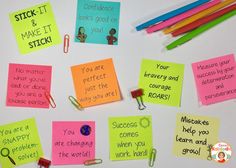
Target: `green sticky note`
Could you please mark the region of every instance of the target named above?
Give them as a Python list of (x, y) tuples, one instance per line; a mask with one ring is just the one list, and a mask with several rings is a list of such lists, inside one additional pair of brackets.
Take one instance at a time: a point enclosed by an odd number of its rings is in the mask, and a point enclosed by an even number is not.
[(51, 6), (49, 2), (48, 2), (46, 3), (45, 3), (21, 10), (10, 14), (10, 21), (12, 25), (15, 34), (19, 49), (21, 54), (25, 54), (57, 44), (61, 43), (61, 38), (54, 18), (53, 13)]
[(110, 149), (110, 159), (113, 160), (126, 160), (145, 159), (149, 158), (150, 152), (152, 148), (152, 120), (151, 116), (134, 116), (130, 117), (115, 117), (109, 118), (109, 127)]
[(25, 120), (5, 125), (0, 126), (0, 163), (2, 167), (3, 168), (10, 168), (14, 167), (14, 164), (9, 160), (8, 155), (12, 158), (16, 165), (17, 166), (32, 162), (36, 162), (42, 155), (43, 157), (43, 153), (36, 125), (35, 118)]
[(141, 65), (141, 69), (139, 81), (139, 87), (143, 89), (144, 93), (143, 98), (144, 102), (148, 102), (152, 103), (161, 104), (172, 106), (180, 106), (181, 100), (182, 89), (182, 85), (184, 73), (184, 65), (175, 63), (165, 62), (153, 60), (143, 59)]
[(184, 113), (179, 113), (178, 115), (177, 113), (176, 123), (176, 127), (174, 141), (174, 146), (173, 151), (174, 155), (175, 155), (179, 157), (187, 157), (203, 159), (207, 159), (207, 158), (210, 154), (208, 150), (208, 145), (213, 145), (217, 143), (218, 142), (219, 120), (218, 118), (192, 115)]

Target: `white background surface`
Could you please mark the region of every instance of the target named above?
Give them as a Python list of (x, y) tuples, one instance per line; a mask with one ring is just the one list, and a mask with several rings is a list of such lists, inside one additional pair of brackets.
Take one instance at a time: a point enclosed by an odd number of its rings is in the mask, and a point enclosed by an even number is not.
[[(152, 115), (153, 127), (153, 144), (157, 151), (157, 156), (155, 167), (160, 168), (180, 168), (184, 167), (199, 168), (233, 168), (236, 164), (236, 136), (235, 132), (236, 124), (236, 113), (235, 111), (236, 101), (232, 100), (208, 106), (199, 106), (191, 67), (191, 63), (198, 61), (232, 53), (236, 53), (236, 40), (235, 36), (236, 24), (236, 16), (230, 19), (182, 46), (167, 52), (161, 51), (167, 38), (159, 33), (147, 35), (143, 32), (134, 32), (134, 26), (141, 21), (186, 3), (186, 1), (180, 0), (125, 0), (121, 2), (120, 21), (119, 42), (119, 46), (114, 46), (90, 44), (82, 44), (71, 42), (68, 54), (64, 54), (62, 48), (62, 44), (44, 49), (25, 55), (20, 55), (9, 19), (9, 13), (45, 2), (42, 0), (1, 0), (0, 13), (1, 20), (0, 25), (1, 34), (0, 47), (0, 125), (35, 117), (37, 123), (45, 158), (51, 158), (51, 125), (52, 121), (79, 121), (94, 120), (96, 123), (96, 158), (103, 158), (103, 164), (92, 167), (118, 168), (135, 167), (140, 168), (144, 168), (148, 167), (148, 160), (120, 161), (110, 161), (109, 156), (108, 117), (117, 116)], [(194, 114), (208, 116), (212, 116), (220, 118), (219, 140), (224, 141), (229, 143), (233, 149), (233, 155), (230, 161), (225, 164), (220, 164), (203, 160), (187, 158), (180, 158), (173, 156), (172, 151), (174, 136), (176, 115), (179, 111)], [(146, 111), (138, 111), (136, 100), (132, 99), (130, 95), (130, 89), (136, 87), (138, 83), (141, 59), (143, 58), (180, 63), (185, 64), (185, 74), (183, 84), (182, 100), (181, 107), (170, 107), (162, 105), (146, 103), (147, 107)], [(118, 78), (123, 100), (118, 102), (87, 108), (82, 112), (76, 110), (66, 98), (70, 95), (74, 95), (74, 91), (73, 82), (71, 77), (70, 66), (97, 60), (105, 59), (106, 58), (113, 58), (114, 64)], [(41, 109), (9, 107), (5, 106), (8, 71), (8, 63), (17, 63), (47, 65), (52, 65), (53, 69), (52, 78), (51, 92), (57, 104), (57, 109)], [(73, 36), (75, 31), (76, 5), (77, 0), (50, 0), (59, 30), (62, 37), (67, 33)], [(37, 167), (35, 163), (19, 166), (25, 168)], [(72, 168), (84, 167), (83, 165), (58, 166)]]

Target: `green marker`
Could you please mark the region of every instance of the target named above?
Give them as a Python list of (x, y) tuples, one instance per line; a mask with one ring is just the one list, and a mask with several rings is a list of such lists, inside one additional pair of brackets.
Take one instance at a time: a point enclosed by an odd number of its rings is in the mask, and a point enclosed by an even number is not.
[(233, 11), (228, 13), (208, 23), (190, 32), (173, 42), (166, 46), (166, 49), (169, 50), (176, 48), (176, 47), (181, 45), (192, 39), (197, 36), (211, 28), (217, 25), (231, 17), (235, 15), (236, 15), (236, 10)]

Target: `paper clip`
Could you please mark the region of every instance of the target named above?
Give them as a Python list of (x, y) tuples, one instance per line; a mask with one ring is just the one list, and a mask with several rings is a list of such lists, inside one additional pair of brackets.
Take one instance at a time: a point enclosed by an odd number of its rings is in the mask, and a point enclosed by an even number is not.
[(212, 159), (211, 152), (211, 148), (212, 150), (213, 145), (209, 144), (211, 145), (208, 145), (208, 149), (206, 150), (210, 153), (209, 154), (207, 158), (207, 160), (211, 161)]
[(69, 47), (70, 36), (67, 34), (65, 34), (64, 37), (64, 48), (63, 49), (64, 53), (68, 53)]
[(84, 163), (85, 166), (88, 166), (97, 164), (101, 164), (102, 163), (102, 159), (93, 159), (91, 160), (86, 160)]
[(51, 166), (51, 161), (43, 158), (40, 158), (38, 162), (39, 168), (49, 168), (50, 164)]
[(155, 148), (154, 147), (151, 151), (149, 161), (149, 166), (152, 167), (153, 167), (156, 159), (156, 154), (157, 152)]
[(47, 100), (52, 108), (56, 108), (56, 104), (53, 98), (50, 93), (49, 94), (46, 90), (45, 95), (45, 96)]
[(79, 103), (76, 98), (72, 97), (74, 96), (69, 96), (68, 98), (73, 105), (79, 110), (83, 110), (83, 108)]
[[(139, 108), (138, 106), (139, 110), (143, 110), (147, 107), (143, 104), (142, 94), (143, 96), (143, 90), (141, 89), (136, 89), (138, 90), (131, 91), (132, 98), (135, 98), (137, 101)], [(138, 99), (139, 97), (140, 99), (141, 100)]]

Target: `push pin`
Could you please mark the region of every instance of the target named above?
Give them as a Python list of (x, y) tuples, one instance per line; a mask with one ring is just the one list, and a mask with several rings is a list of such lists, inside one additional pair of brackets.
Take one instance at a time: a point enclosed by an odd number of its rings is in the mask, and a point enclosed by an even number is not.
[(90, 135), (91, 131), (91, 127), (88, 125), (83, 125), (80, 130), (81, 134), (85, 136), (86, 136)]
[(137, 101), (139, 110), (143, 110), (147, 107), (143, 104), (143, 99), (142, 98), (143, 94), (143, 90), (141, 89), (136, 89), (138, 90), (131, 91), (132, 98), (135, 98)]
[(39, 168), (49, 168), (50, 164), (51, 166), (51, 161), (43, 158), (40, 158), (38, 162)]

